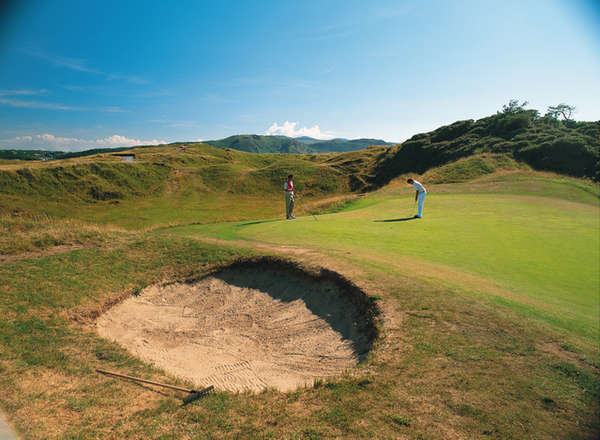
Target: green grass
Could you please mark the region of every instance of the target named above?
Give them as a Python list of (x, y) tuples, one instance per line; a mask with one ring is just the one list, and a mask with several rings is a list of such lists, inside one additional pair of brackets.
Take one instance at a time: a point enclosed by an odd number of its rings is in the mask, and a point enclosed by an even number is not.
[(497, 171), (504, 170), (519, 170), (529, 168), (517, 162), (512, 158), (506, 155), (498, 154), (480, 154), (461, 159), (457, 161), (431, 170), (425, 173), (421, 179), (422, 181), (433, 184), (442, 183), (454, 183), (470, 181), (479, 177), (491, 174)]
[[(246, 222), (187, 227), (173, 230), (175, 234), (208, 235), (223, 239), (244, 239), (270, 243), (318, 248), (324, 251), (349, 254), (358, 261), (373, 261), (395, 273), (417, 276), (481, 294), (499, 296), (531, 315), (536, 314), (557, 325), (592, 340), (598, 336), (600, 307), (598, 288), (600, 284), (600, 235), (598, 230), (600, 211), (597, 205), (547, 197), (545, 192), (539, 192), (537, 197), (514, 194), (436, 194), (433, 186), (432, 193), (427, 197), (424, 220), (396, 221), (414, 214), (412, 197), (396, 196), (397, 190), (386, 191), (351, 202), (343, 212), (319, 216), (317, 221), (307, 216), (294, 221)], [(556, 186), (563, 186), (562, 190), (582, 193), (570, 197), (588, 200), (588, 193), (565, 183), (554, 181), (545, 186), (551, 196), (556, 193)]]
[[(600, 384), (598, 342), (599, 187), (589, 182), (519, 169), (488, 175), (488, 165), (504, 167), (503, 158), (466, 160), (429, 175), (445, 181), (470, 169), (478, 181), (433, 185), (423, 176), (430, 192), (425, 205), (425, 220), (385, 222), (412, 214), (411, 192), (402, 181), (357, 200), (336, 199), (329, 214), (302, 217), (293, 222), (282, 220), (283, 204), (277, 176), (286, 166), (311, 168), (309, 157), (288, 164), (283, 156), (254, 156), (196, 146), (191, 153), (167, 154), (160, 148), (143, 148), (139, 160), (177, 163), (156, 194), (128, 195), (117, 202), (74, 203), (19, 195), (3, 195), (1, 204), (8, 209), (0, 218), (5, 237), (0, 242), (14, 254), (0, 269), (0, 407), (24, 438), (114, 438), (258, 439), (403, 438), (416, 439), (478, 438), (597, 439)], [(182, 409), (176, 392), (160, 394), (140, 386), (94, 374), (98, 367), (168, 383), (191, 386), (145, 363), (112, 341), (104, 340), (93, 331), (93, 319), (107, 303), (156, 282), (193, 280), (215, 266), (264, 252), (283, 254), (307, 264), (319, 264), (345, 275), (364, 289), (383, 308), (382, 336), (364, 364), (340, 377), (316, 381), (314, 386), (286, 393), (269, 390), (257, 394), (216, 392)], [(328, 176), (315, 167), (310, 173), (314, 199), (343, 192), (343, 187), (318, 187), (317, 182)], [(255, 186), (256, 191), (223, 192), (218, 186), (233, 175)], [(310, 253), (289, 255), (282, 244), (312, 248)], [(60, 243), (82, 247), (52, 254), (52, 247)], [(229, 160), (237, 162), (234, 174), (221, 165)], [(299, 203), (299, 214), (313, 211), (312, 205)], [(230, 246), (206, 242), (211, 237), (229, 241)], [(338, 170), (350, 165), (333, 156)], [(351, 162), (362, 155), (358, 151), (345, 157)], [(130, 232), (97, 224), (122, 225)], [(256, 186), (264, 179), (274, 182), (263, 187)], [(363, 154), (378, 157), (379, 148)], [(36, 249), (36, 257), (21, 252)], [(54, 216), (37, 214), (37, 208)]]
[(308, 200), (319, 200), (348, 192), (348, 177), (334, 167), (321, 164), (315, 156), (271, 154), (257, 155), (236, 151), (222, 150), (201, 144), (192, 144), (182, 151), (180, 146), (135, 148), (136, 163), (122, 163), (114, 156), (99, 156), (78, 158), (49, 163), (29, 162), (17, 166), (0, 164), (0, 215), (17, 211), (81, 220), (91, 223), (104, 224), (134, 230), (178, 224), (222, 222), (275, 215), (283, 196), (282, 184), (289, 173), (300, 175), (296, 187)]

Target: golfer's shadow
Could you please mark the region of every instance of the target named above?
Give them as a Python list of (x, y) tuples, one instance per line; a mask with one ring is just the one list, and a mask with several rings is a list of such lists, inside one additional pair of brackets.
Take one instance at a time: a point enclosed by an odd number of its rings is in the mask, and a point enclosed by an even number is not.
[(415, 217), (413, 216), (411, 217), (400, 218), (394, 219), (376, 220), (373, 221), (375, 222), (399, 222), (413, 220), (417, 219), (419, 217)]

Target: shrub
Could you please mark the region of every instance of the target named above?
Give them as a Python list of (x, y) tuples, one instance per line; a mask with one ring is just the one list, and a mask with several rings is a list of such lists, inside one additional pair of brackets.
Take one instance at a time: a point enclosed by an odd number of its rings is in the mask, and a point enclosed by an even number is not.
[(525, 112), (515, 114), (504, 114), (496, 116), (492, 121), (490, 128), (490, 133), (495, 136), (501, 137), (505, 139), (511, 139), (516, 135), (525, 131), (529, 126), (531, 122), (531, 115)]
[(449, 141), (453, 140), (461, 136), (469, 131), (473, 127), (474, 121), (472, 120), (465, 120), (463, 121), (458, 121), (450, 125), (441, 127), (434, 131), (431, 135), (431, 142)]
[(515, 151), (515, 158), (525, 161), (533, 167), (540, 170), (546, 170), (581, 177), (588, 177), (593, 178), (597, 173), (598, 152), (589, 147), (584, 140), (574, 137), (561, 137), (554, 141), (537, 144)]

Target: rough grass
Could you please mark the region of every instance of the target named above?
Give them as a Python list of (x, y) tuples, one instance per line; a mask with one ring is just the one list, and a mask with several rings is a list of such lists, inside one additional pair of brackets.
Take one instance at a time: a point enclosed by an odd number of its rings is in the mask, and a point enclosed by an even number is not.
[(108, 246), (121, 235), (117, 230), (86, 223), (76, 220), (52, 217), (46, 214), (32, 213), (20, 211), (0, 214), (0, 256), (6, 256), (25, 253), (46, 251), (56, 247)]
[(271, 154), (259, 155), (230, 150), (222, 150), (201, 144), (191, 144), (184, 149), (180, 146), (166, 146), (135, 149), (136, 163), (120, 163), (118, 158), (107, 154), (45, 163), (27, 162), (18, 166), (0, 166), (0, 210), (8, 211), (19, 210), (41, 213), (138, 230), (152, 227), (179, 224), (219, 222), (270, 216), (280, 211), (283, 204), (282, 186), (286, 176), (291, 173), (299, 176), (296, 183), (297, 190), (307, 201), (320, 200), (347, 193), (349, 189), (348, 176), (336, 168), (321, 164), (325, 157)]
[[(324, 439), (329, 438), (398, 438), (423, 439), (473, 438), (592, 439), (598, 436), (600, 378), (597, 339), (590, 340), (586, 320), (596, 306), (586, 293), (598, 275), (596, 266), (597, 252), (598, 189), (589, 182), (521, 171), (484, 175), (475, 182), (436, 185), (426, 202), (424, 222), (375, 222), (403, 217), (411, 189), (392, 185), (367, 197), (347, 201), (337, 196), (325, 203), (340, 212), (291, 222), (263, 219), (282, 210), (281, 194), (250, 197), (244, 192), (223, 193), (207, 178), (222, 173), (219, 162), (232, 161), (249, 174), (268, 167), (282, 156), (264, 157), (228, 151), (213, 152), (194, 145), (191, 152), (149, 147), (140, 152), (140, 160), (176, 163), (166, 177), (160, 195), (78, 205), (40, 199), (2, 195), (2, 206), (28, 206), (28, 214), (2, 216), (4, 246), (45, 251), (34, 242), (46, 233), (68, 244), (82, 243), (85, 248), (0, 263), (0, 407), (24, 438), (224, 438)], [(315, 386), (285, 394), (270, 389), (256, 395), (217, 392), (184, 408), (179, 407), (181, 394), (110, 379), (93, 373), (96, 367), (192, 387), (147, 365), (114, 343), (97, 337), (91, 320), (107, 306), (151, 283), (195, 279), (218, 265), (268, 250), (307, 264), (321, 264), (344, 275), (373, 297), (383, 310), (382, 336), (364, 364), (341, 378), (316, 381)], [(261, 251), (205, 244), (208, 237), (244, 239), (247, 247), (260, 246)], [(156, 229), (150, 226), (224, 220), (246, 218), (236, 223)], [(124, 225), (138, 232), (125, 233), (87, 224), (73, 218)], [(286, 246), (257, 244), (254, 239), (284, 244), (299, 244), (308, 248), (296, 254)], [(56, 217), (35, 217), (35, 212), (55, 210)], [(547, 254), (556, 247), (563, 260), (555, 260)], [(375, 147), (366, 152), (375, 161), (381, 150)], [(310, 199), (298, 212), (311, 212)], [(325, 158), (305, 158), (317, 166)], [(353, 164), (336, 162), (336, 171)], [(469, 209), (477, 214), (471, 219), (462, 214)], [(569, 218), (566, 207), (579, 215)], [(209, 171), (197, 171), (206, 162)], [(535, 248), (521, 253), (524, 245)]]
[[(373, 182), (382, 163), (393, 163), (393, 150), (387, 147), (371, 147), (364, 150), (340, 154), (307, 155), (271, 154), (256, 155), (227, 149), (223, 150), (200, 144), (136, 148), (132, 151), (136, 156), (136, 163), (122, 163), (118, 157), (105, 154), (49, 162), (29, 161), (15, 165), (0, 165), (0, 209), (7, 210), (17, 209), (133, 229), (139, 229), (179, 224), (220, 222), (270, 217), (281, 211), (282, 183), (288, 174), (295, 174), (297, 192), (303, 196), (302, 202), (308, 205), (336, 196), (376, 188)], [(425, 173), (421, 178), (427, 183), (457, 183), (504, 172), (528, 169), (508, 156), (499, 154), (481, 154), (451, 163)]]
[(387, 317), (384, 336), (367, 362), (356, 372), (339, 379), (318, 381), (314, 387), (286, 393), (269, 390), (256, 395), (217, 392), (187, 407), (180, 408), (180, 394), (98, 376), (93, 369), (100, 367), (161, 381), (181, 383), (144, 364), (112, 342), (102, 340), (90, 328), (73, 323), (68, 316), (95, 305), (115, 293), (166, 278), (193, 279), (208, 270), (207, 263), (224, 263), (244, 254), (178, 239), (155, 239), (148, 237), (112, 251), (86, 250), (0, 267), (0, 277), (7, 287), (2, 292), (0, 330), (1, 405), (21, 434), (28, 438), (378, 438), (548, 438), (593, 438), (596, 429), (598, 378), (579, 352), (567, 360), (538, 348), (540, 341), (559, 346), (560, 334), (543, 331), (512, 314), (453, 291), (370, 268), (358, 269), (356, 265), (328, 259), (327, 264), (358, 281), (369, 292), (377, 294)]
[(48, 200), (58, 200), (64, 203), (79, 203), (123, 199), (150, 194), (161, 189), (168, 172), (167, 168), (157, 163), (99, 163), (56, 165), (39, 168), (28, 167), (11, 170), (0, 170), (0, 193), (22, 197), (32, 197)]
[(528, 169), (528, 167), (517, 162), (509, 156), (500, 154), (481, 154), (468, 157), (428, 171), (421, 177), (421, 182), (432, 184), (465, 182), (504, 170), (514, 171)]

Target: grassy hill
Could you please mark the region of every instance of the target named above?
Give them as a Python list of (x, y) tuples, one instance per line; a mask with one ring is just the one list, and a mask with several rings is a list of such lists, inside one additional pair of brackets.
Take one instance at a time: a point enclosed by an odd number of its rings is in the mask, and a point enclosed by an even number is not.
[(88, 156), (97, 154), (115, 152), (113, 153), (124, 151), (130, 149), (130, 147), (120, 147), (118, 148), (110, 148), (92, 149), (75, 152), (52, 151), (44, 150), (20, 150), (14, 149), (0, 150), (0, 159), (13, 160), (56, 160)]
[(207, 141), (204, 143), (220, 148), (227, 148), (254, 153), (290, 153), (299, 154), (313, 151), (303, 143), (295, 139), (282, 136), (245, 135), (244, 135), (234, 135), (221, 140)]
[(459, 121), (428, 133), (418, 134), (399, 145), (386, 148), (373, 148), (360, 152), (350, 152), (330, 157), (327, 163), (353, 176), (352, 187), (357, 190), (370, 190), (383, 186), (396, 177), (408, 173), (420, 174), (430, 169), (473, 155), (485, 153), (502, 154), (528, 165), (534, 169), (599, 180), (600, 154), (600, 122), (560, 122), (550, 118), (538, 118), (535, 111), (523, 111), (516, 114), (498, 114), (475, 121), (471, 120)]
[(396, 145), (393, 143), (389, 143), (380, 139), (363, 138), (350, 140), (348, 139), (339, 138), (328, 140), (319, 140), (306, 137), (301, 138), (295, 138), (298, 140), (309, 145), (311, 150), (316, 153), (339, 152), (343, 152), (360, 150), (375, 145)]
[(321, 142), (323, 140), (313, 138), (308, 136), (299, 136), (301, 137), (296, 137), (295, 139), (305, 144), (309, 145), (317, 142)]
[(433, 132), (416, 135), (389, 153), (390, 157), (378, 164), (375, 174), (375, 181), (410, 171), (421, 173), (429, 169), (460, 158), (480, 153), (497, 153), (508, 154), (538, 170), (552, 171), (579, 177), (598, 178), (598, 161), (600, 157), (600, 122), (573, 122), (566, 124), (553, 119), (536, 117), (536, 111), (523, 111), (516, 114), (499, 114), (475, 121), (471, 120), (461, 121), (439, 128)]
[[(523, 110), (516, 113), (501, 113), (478, 120), (459, 121), (427, 133), (418, 134), (401, 144), (393, 145), (377, 139), (358, 139), (354, 140), (338, 139), (323, 141), (307, 137), (295, 139), (282, 136), (236, 135), (221, 140), (204, 142), (220, 149), (231, 149), (254, 153), (305, 154), (343, 152), (337, 155), (323, 155), (318, 158), (310, 157), (309, 161), (331, 167), (346, 174), (354, 191), (366, 191), (381, 187), (397, 176), (412, 172), (420, 173), (464, 157), (483, 153), (504, 154), (537, 170), (550, 171), (577, 177), (600, 180), (600, 121), (592, 122), (560, 121), (547, 117), (539, 117), (536, 110)], [(0, 150), (0, 159), (9, 160), (20, 159), (31, 160), (66, 159), (127, 150), (126, 148), (100, 149), (72, 153), (19, 150)], [(174, 143), (161, 148), (168, 152), (170, 148), (185, 149), (187, 143)]]
[(204, 142), (219, 148), (229, 148), (241, 151), (257, 153), (295, 153), (293, 154), (314, 153), (342, 152), (349, 151), (360, 150), (373, 145), (394, 145), (379, 139), (366, 139), (368, 138), (350, 140), (340, 138), (329, 140), (319, 140), (305, 136), (296, 138), (291, 138), (284, 136), (240, 135), (235, 135), (221, 140), (211, 141)]
[[(321, 200), (338, 199), (349, 194), (374, 190), (409, 174), (424, 174), (425, 183), (458, 182), (503, 170), (545, 170), (578, 177), (597, 178), (600, 143), (600, 122), (561, 122), (536, 117), (533, 112), (525, 111), (516, 114), (500, 114), (477, 120), (459, 121), (431, 132), (417, 135), (397, 146), (375, 146), (357, 151), (321, 154), (255, 154), (201, 144), (176, 144), (130, 149), (136, 156), (136, 163), (124, 163), (110, 152), (48, 162), (32, 161), (5, 161), (0, 164), (0, 211), (22, 210), (103, 223), (113, 223), (126, 228), (151, 227), (173, 223), (227, 221), (276, 215), (280, 211), (281, 185), (287, 174), (295, 174), (298, 192), (304, 197), (299, 203), (309, 204)], [(278, 145), (287, 141), (300, 142), (289, 138), (247, 136), (249, 140), (266, 138)]]
[(58, 159), (64, 152), (57, 151), (39, 150), (27, 150), (9, 149), (4, 150), (0, 150), (0, 159), (11, 160), (51, 160)]
[(349, 193), (348, 177), (338, 170), (322, 164), (321, 156), (311, 155), (253, 154), (232, 150), (219, 149), (205, 144), (190, 144), (186, 146), (174, 145), (133, 149), (137, 160), (132, 163), (125, 163), (111, 153), (51, 162), (28, 162), (0, 165), (0, 211), (23, 210), (29, 212), (42, 212), (62, 217), (67, 216), (100, 223), (110, 222), (130, 228), (182, 222), (203, 222), (233, 220), (247, 217), (250, 211), (253, 217), (275, 214), (279, 209), (283, 182), (289, 173), (298, 174), (297, 189), (308, 200)]

